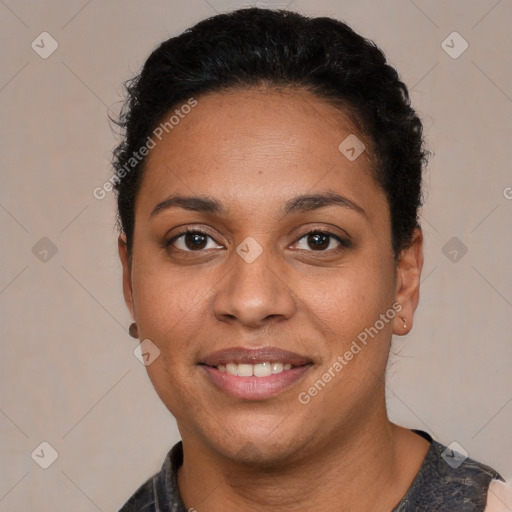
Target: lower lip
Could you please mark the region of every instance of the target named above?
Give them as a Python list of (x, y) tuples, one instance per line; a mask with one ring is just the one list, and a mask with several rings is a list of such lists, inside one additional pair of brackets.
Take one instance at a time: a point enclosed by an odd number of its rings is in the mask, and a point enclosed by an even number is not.
[(226, 394), (232, 397), (248, 400), (263, 400), (274, 396), (278, 394), (295, 383), (308, 371), (312, 364), (307, 364), (264, 377), (242, 377), (219, 371), (217, 368), (204, 365), (201, 366), (212, 382)]

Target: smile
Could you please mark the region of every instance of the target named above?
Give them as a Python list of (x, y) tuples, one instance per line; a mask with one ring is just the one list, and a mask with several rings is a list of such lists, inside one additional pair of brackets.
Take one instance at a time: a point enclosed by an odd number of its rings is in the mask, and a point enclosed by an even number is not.
[(215, 390), (219, 391), (228, 396), (244, 400), (263, 400), (273, 397), (297, 384), (303, 376), (313, 365), (311, 359), (303, 355), (272, 346), (261, 346), (257, 348), (244, 346), (238, 346), (224, 349), (208, 354), (198, 361), (199, 367), (207, 379), (207, 383)]
[(216, 367), (220, 372), (224, 372), (232, 375), (236, 375), (242, 377), (249, 377), (253, 376), (258, 377), (266, 377), (273, 374), (278, 374), (293, 367), (290, 363), (274, 362), (265, 361), (257, 364), (245, 364), (229, 363), (225, 365), (220, 365)]

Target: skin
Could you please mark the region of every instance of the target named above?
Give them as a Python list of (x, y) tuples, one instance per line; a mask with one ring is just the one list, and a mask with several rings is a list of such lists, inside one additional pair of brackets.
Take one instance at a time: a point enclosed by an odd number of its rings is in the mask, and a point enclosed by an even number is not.
[[(416, 229), (413, 242), (394, 262), (389, 207), (384, 194), (372, 177), (369, 149), (350, 162), (337, 147), (352, 132), (364, 141), (343, 112), (306, 91), (256, 88), (200, 96), (196, 107), (151, 150), (137, 200), (132, 258), (128, 257), (124, 235), (119, 238), (125, 301), (138, 327), (140, 340), (150, 339), (162, 352), (146, 369), (156, 391), (177, 421), (184, 445), (184, 463), (178, 473), (178, 485), (185, 505), (201, 512), (247, 510), (390, 511), (403, 497), (419, 469), (429, 445), (422, 437), (389, 421), (386, 411), (384, 381), (392, 334), (405, 335), (410, 331), (419, 298), (419, 281), (423, 264), (422, 231)], [(233, 346), (260, 347), (271, 345), (305, 355), (314, 363), (298, 382), (270, 399), (247, 401), (227, 396), (211, 383), (198, 363), (208, 353)], [(403, 309), (306, 405), (299, 403), (298, 394), (309, 389), (364, 330), (374, 324), (397, 301)], [(334, 205), (284, 216), (281, 210), (285, 202), (297, 195), (328, 191), (340, 194), (363, 208), (365, 213)], [(212, 196), (228, 210), (225, 215), (170, 208), (151, 217), (155, 205), (174, 194)], [(183, 237), (166, 248), (165, 243), (186, 227), (209, 231), (199, 251)], [(318, 250), (305, 234), (320, 228), (352, 241), (346, 249), (332, 237)], [(235, 250), (248, 237), (253, 237), (263, 249), (260, 257), (248, 264)]]

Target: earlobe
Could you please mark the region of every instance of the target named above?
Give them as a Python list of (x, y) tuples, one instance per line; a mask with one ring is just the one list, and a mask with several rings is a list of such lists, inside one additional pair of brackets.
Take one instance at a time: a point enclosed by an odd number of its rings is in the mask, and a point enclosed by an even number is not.
[(135, 318), (134, 312), (131, 273), (131, 262), (129, 257), (125, 234), (123, 232), (118, 239), (118, 251), (122, 266), (122, 271), (123, 293), (126, 305), (132, 316), (132, 318)]
[(414, 232), (412, 242), (410, 246), (402, 251), (399, 258), (396, 269), (397, 274), (396, 287), (396, 302), (400, 303), (402, 307), (400, 314), (395, 317), (394, 324), (394, 334), (401, 335), (407, 334), (412, 328), (414, 313), (419, 302), (419, 298), (420, 278), (424, 260), (423, 255), (423, 236), (421, 228), (417, 227)]

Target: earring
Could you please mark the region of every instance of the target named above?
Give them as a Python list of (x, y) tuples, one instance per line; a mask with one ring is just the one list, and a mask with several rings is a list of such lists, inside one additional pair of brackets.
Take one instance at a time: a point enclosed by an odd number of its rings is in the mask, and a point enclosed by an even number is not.
[(403, 327), (405, 329), (407, 325), (406, 323), (407, 321), (406, 317), (402, 316), (401, 318), (403, 321), (404, 322)]
[(138, 329), (136, 323), (132, 323), (129, 327), (129, 332), (130, 336), (134, 338), (138, 338)]

